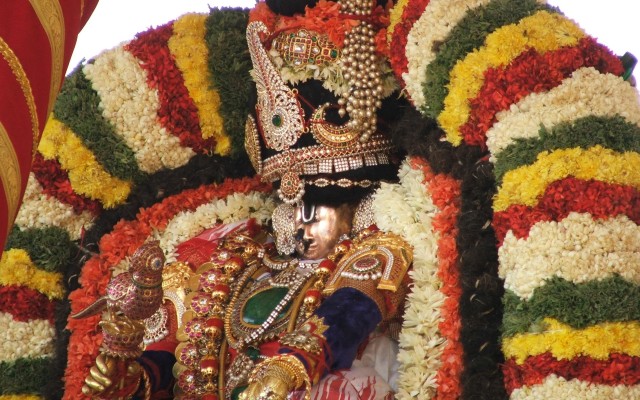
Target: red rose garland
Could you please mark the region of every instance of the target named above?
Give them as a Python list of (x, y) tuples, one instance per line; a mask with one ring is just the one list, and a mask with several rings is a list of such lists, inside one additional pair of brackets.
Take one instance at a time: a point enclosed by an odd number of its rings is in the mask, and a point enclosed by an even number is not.
[(420, 17), (428, 5), (429, 0), (410, 0), (409, 4), (404, 8), (400, 22), (395, 26), (390, 45), (390, 60), (392, 68), (398, 80), (403, 83), (402, 75), (408, 71), (408, 62), (406, 54), (406, 47), (409, 33), (414, 24)]
[(12, 317), (15, 321), (26, 322), (37, 319), (47, 319), (52, 325), (54, 322), (54, 302), (45, 295), (37, 291), (24, 286), (9, 285), (7, 286), (0, 286), (0, 312), (11, 314)]

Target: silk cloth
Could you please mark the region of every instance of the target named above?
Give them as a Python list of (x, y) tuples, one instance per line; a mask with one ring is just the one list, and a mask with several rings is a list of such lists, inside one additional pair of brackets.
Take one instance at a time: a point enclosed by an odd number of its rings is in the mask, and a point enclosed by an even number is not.
[(23, 196), (35, 151), (48, 117), (62, 83), (78, 34), (97, 5), (98, 0), (7, 0), (0, 5), (0, 213), (0, 250), (3, 249)]

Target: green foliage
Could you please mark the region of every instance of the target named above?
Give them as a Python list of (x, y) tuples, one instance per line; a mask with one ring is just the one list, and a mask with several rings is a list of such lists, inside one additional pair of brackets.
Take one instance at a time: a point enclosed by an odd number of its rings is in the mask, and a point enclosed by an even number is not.
[(205, 40), (209, 49), (209, 54), (208, 66), (211, 74), (212, 86), (219, 94), (221, 99), (220, 112), (224, 122), (224, 127), (231, 140), (231, 156), (236, 158), (244, 153), (244, 128), (246, 119), (249, 112), (248, 103), (253, 86), (249, 71), (251, 70), (251, 61), (246, 41), (246, 27), (248, 23), (248, 10), (239, 8), (224, 8), (220, 9), (212, 9), (206, 23), (206, 33)]
[(620, 322), (640, 320), (640, 286), (627, 281), (618, 275), (598, 281), (576, 284), (559, 277), (552, 277), (542, 286), (535, 290), (532, 297), (526, 301), (520, 298), (513, 292), (507, 290), (503, 298), (504, 310), (502, 333), (503, 337), (510, 337), (520, 333), (533, 332), (538, 332), (543, 329), (542, 320), (546, 317), (554, 318), (576, 329), (580, 329), (606, 322)]
[(50, 358), (24, 358), (19, 359), (14, 362), (0, 362), (0, 395), (19, 394), (41, 394), (46, 384), (46, 379), (51, 371), (52, 361)]
[(139, 181), (143, 175), (139, 168), (132, 149), (117, 135), (112, 124), (103, 117), (100, 105), (100, 98), (98, 94), (92, 87), (91, 83), (79, 67), (69, 76), (65, 80), (54, 107), (54, 114), (56, 118), (67, 125), (82, 141), (87, 148), (93, 153), (97, 160), (109, 174), (126, 181)]
[(522, 19), (542, 9), (553, 10), (549, 7), (541, 4), (534, 0), (495, 0), (469, 11), (465, 17), (451, 31), (449, 35), (438, 48), (436, 58), (426, 67), (426, 78), (423, 89), (425, 96), (425, 106), (422, 111), (431, 118), (436, 118), (442, 112), (444, 100), (448, 94), (448, 87), (450, 72), (457, 62), (465, 58), (467, 54), (483, 45), (487, 36), (497, 29), (503, 26), (516, 23)]
[(498, 154), (494, 169), (498, 186), (507, 172), (524, 165), (529, 165), (533, 163), (541, 152), (581, 147), (585, 149), (598, 145), (619, 152), (631, 151), (640, 152), (640, 127), (627, 121), (622, 116), (607, 117), (589, 116), (573, 121), (562, 123), (549, 130), (541, 126), (538, 137), (532, 138), (519, 138)]
[(74, 246), (67, 232), (61, 228), (55, 227), (49, 227), (41, 229), (33, 228), (22, 230), (16, 226), (14, 226), (7, 240), (6, 249), (12, 248), (25, 250), (29, 255), (31, 259), (38, 268), (51, 272), (63, 272), (66, 266), (69, 262), (73, 254)]

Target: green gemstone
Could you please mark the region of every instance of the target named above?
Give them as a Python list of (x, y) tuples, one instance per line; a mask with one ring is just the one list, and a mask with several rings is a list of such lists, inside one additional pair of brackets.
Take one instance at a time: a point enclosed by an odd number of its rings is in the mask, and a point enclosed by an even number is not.
[(231, 399), (234, 400), (238, 400), (241, 393), (249, 386), (246, 385), (242, 385), (244, 386), (238, 386), (233, 389), (231, 395)]
[(315, 42), (319, 39), (317, 37), (313, 36), (312, 35), (311, 39), (314, 43)]
[(276, 114), (272, 118), (272, 122), (274, 126), (279, 127), (282, 125), (282, 118), (281, 116)]
[[(288, 291), (288, 288), (275, 287), (260, 292), (254, 295), (246, 302), (242, 311), (242, 318), (245, 323), (252, 325), (261, 325), (268, 317), (278, 304), (286, 295)], [(290, 302), (279, 314), (276, 320), (278, 320), (286, 314), (290, 306)]]
[(330, 56), (333, 58), (337, 58), (338, 54), (338, 51), (334, 49), (333, 48), (330, 52)]
[(260, 355), (260, 350), (254, 347), (250, 347), (246, 349), (246, 354), (251, 360), (255, 361), (258, 360), (258, 359)]
[(311, 58), (310, 57), (308, 61), (310, 61), (308, 62), (312, 64), (315, 63), (315, 59)]

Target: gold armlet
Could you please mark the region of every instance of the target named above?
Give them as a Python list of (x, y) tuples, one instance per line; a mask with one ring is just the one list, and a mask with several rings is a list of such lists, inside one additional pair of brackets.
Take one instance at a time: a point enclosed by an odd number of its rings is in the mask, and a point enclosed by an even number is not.
[(305, 393), (304, 400), (310, 400), (311, 381), (305, 367), (299, 359), (291, 355), (279, 355), (281, 356), (272, 357), (260, 363), (254, 370), (249, 379), (250, 384), (260, 381), (269, 376), (276, 377), (289, 385), (290, 390), (305, 388)]

